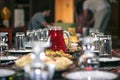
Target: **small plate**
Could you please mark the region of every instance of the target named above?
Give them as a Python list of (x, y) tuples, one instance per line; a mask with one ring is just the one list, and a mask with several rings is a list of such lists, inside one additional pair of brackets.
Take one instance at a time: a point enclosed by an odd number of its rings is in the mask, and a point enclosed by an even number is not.
[(8, 50), (9, 53), (24, 53), (22, 54), (32, 52), (32, 50), (30, 49), (26, 49), (24, 50)]
[(99, 50), (93, 50), (95, 51), (91, 51), (94, 53), (99, 53)]
[(30, 42), (26, 42), (25, 47), (27, 47), (32, 48), (32, 43)]
[(100, 60), (98, 61), (103, 62), (113, 62), (120, 61), (120, 58), (119, 57), (115, 57), (109, 58), (102, 57), (98, 59)]
[(0, 61), (6, 61), (15, 60), (19, 58), (16, 56), (0, 56)]
[(0, 69), (0, 77), (6, 77), (11, 76), (15, 74), (15, 71), (14, 70), (4, 69)]
[(114, 73), (103, 71), (75, 71), (77, 72), (73, 72), (63, 73), (62, 76), (63, 78), (71, 80), (112, 80), (118, 78), (118, 75)]

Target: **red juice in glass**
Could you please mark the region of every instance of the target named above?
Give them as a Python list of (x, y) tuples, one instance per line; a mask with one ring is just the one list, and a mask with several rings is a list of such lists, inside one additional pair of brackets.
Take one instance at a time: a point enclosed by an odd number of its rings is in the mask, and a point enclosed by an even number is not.
[(50, 50), (51, 49), (55, 51), (64, 50), (62, 51), (66, 52), (66, 46), (63, 35), (63, 30), (60, 30), (62, 29), (58, 27), (54, 27), (54, 28), (49, 30), (49, 35), (51, 38), (50, 42), (51, 42)]

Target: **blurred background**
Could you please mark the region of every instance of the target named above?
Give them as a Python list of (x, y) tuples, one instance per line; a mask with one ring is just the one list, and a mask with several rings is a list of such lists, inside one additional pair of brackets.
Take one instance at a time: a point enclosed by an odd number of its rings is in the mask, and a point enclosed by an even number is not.
[[(8, 9), (10, 13), (9, 24), (9, 28), (14, 28), (19, 31), (20, 30), (25, 30), (27, 29), (27, 25), (29, 21), (33, 15), (35, 13), (39, 11), (45, 6), (49, 6), (49, 7), (51, 10), (51, 15), (49, 19), (48, 17), (47, 21), (50, 23), (56, 23), (60, 20), (64, 23), (66, 23), (63, 25), (69, 24), (66, 26), (71, 26), (76, 27), (76, 20), (75, 13), (76, 15), (75, 9), (77, 2), (81, 1), (79, 0), (0, 0), (0, 14), (5, 6), (6, 8), (7, 6), (7, 10)], [(111, 3), (112, 13), (110, 20), (107, 26), (107, 30), (106, 32), (112, 35), (113, 43), (113, 47), (120, 47), (120, 23), (119, 25), (120, 17), (120, 1), (118, 0), (116, 0), (116, 3)], [(17, 28), (15, 27), (16, 19), (15, 21), (16, 17), (15, 19), (16, 16), (21, 16), (19, 15), (23, 16), (23, 19), (20, 20), (24, 20), (23, 21), (22, 25), (17, 26)], [(2, 24), (3, 20), (3, 19), (0, 15), (0, 28), (4, 28), (6, 27)], [(20, 15), (14, 11), (18, 9), (22, 9), (23, 14), (21, 13)], [(75, 25), (72, 25), (73, 24)]]

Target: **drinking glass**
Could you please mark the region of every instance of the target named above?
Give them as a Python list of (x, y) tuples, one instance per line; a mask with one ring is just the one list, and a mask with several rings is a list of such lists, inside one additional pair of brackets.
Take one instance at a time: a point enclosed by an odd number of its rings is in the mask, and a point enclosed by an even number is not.
[(15, 38), (15, 49), (20, 50), (26, 49), (25, 48), (25, 33), (23, 32), (17, 32)]
[(83, 54), (80, 56), (79, 61), (79, 65), (80, 69), (85, 70), (98, 70), (99, 66), (99, 59), (98, 61), (99, 56), (94, 53), (93, 51), (95, 47), (94, 46), (94, 38), (92, 37), (84, 37), (83, 40), (82, 46), (83, 50)]
[(89, 33), (90, 31), (90, 36), (93, 37), (94, 40), (93, 45), (94, 46), (93, 53), (94, 53), (99, 56), (99, 52), (100, 44), (100, 37), (104, 35), (104, 34), (100, 32), (96, 29), (94, 28), (90, 28)]
[(33, 32), (34, 34), (33, 30), (28, 30), (26, 31), (25, 42), (25, 47), (27, 48), (31, 48), (32, 46), (33, 36)]
[(94, 53), (90, 51), (86, 51), (80, 56), (78, 64), (81, 70), (87, 70), (85, 71), (94, 70), (98, 70), (99, 68), (99, 61), (98, 56)]
[(88, 50), (93, 51), (95, 47), (94, 44), (94, 38), (89, 36), (90, 37), (84, 37), (82, 43), (82, 45), (83, 51), (87, 51)]
[(46, 28), (42, 29), (34, 30), (27, 30), (25, 38), (25, 47), (27, 48), (31, 48), (32, 46), (32, 42), (38, 41), (42, 41), (47, 42), (49, 36), (48, 35), (48, 29)]
[(47, 41), (48, 39), (48, 31), (50, 31), (46, 28), (42, 29), (40, 29), (36, 31), (38, 38), (38, 40), (43, 41)]
[(89, 28), (87, 27), (83, 27), (82, 32), (82, 36), (85, 37), (89, 35)]
[(8, 35), (7, 37), (8, 33), (4, 32), (1, 32), (0, 35), (0, 55), (8, 55), (4, 53), (8, 50)]
[(111, 58), (112, 56), (112, 51), (111, 53), (112, 49), (112, 46), (111, 35), (104, 35), (100, 37), (100, 53), (99, 51), (100, 55), (99, 53), (100, 57), (106, 57)]
[[(45, 48), (49, 47), (50, 45), (50, 39), (49, 37), (47, 41), (45, 40), (41, 40), (37, 39), (33, 40), (32, 43), (33, 55), (32, 62), (28, 65), (26, 65), (24, 69), (26, 74), (27, 75), (28, 75), (29, 80), (52, 80), (52, 78), (54, 74), (54, 69), (55, 65), (53, 64), (46, 64), (43, 60), (45, 57), (45, 53), (44, 52)], [(43, 37), (41, 38), (43, 39)]]
[(98, 55), (99, 55), (100, 45), (100, 37), (103, 36), (103, 33), (97, 32), (99, 33), (93, 33), (95, 34), (91, 36), (94, 38), (94, 44), (93, 42), (94, 48), (93, 52), (97, 54)]
[(8, 43), (8, 33), (6, 32), (0, 32), (0, 41), (3, 41), (4, 43)]

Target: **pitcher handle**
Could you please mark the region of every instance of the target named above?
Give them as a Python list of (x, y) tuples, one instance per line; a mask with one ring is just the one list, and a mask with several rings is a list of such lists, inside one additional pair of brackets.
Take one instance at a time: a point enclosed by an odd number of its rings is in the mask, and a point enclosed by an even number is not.
[(71, 43), (70, 39), (70, 35), (68, 31), (64, 31), (64, 35), (65, 33), (68, 39), (68, 41), (67, 48), (71, 47), (70, 46), (70, 41)]

